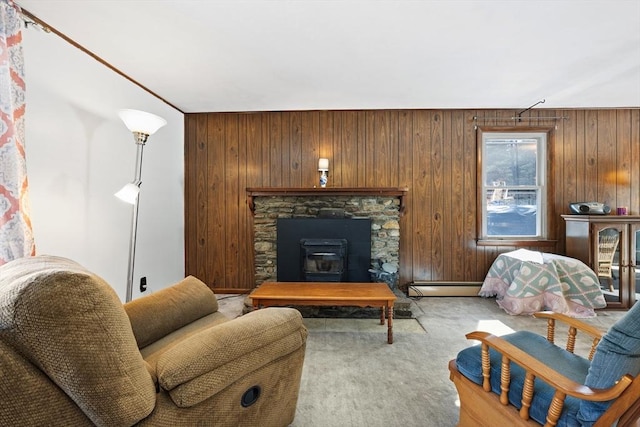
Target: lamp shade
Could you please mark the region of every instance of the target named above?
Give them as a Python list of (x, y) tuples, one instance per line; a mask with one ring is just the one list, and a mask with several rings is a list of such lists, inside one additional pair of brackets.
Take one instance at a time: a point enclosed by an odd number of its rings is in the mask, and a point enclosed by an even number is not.
[(115, 193), (116, 197), (125, 202), (133, 205), (136, 201), (140, 190), (139, 186), (134, 183), (128, 183), (119, 190), (119, 191)]
[(320, 158), (318, 164), (318, 170), (321, 171), (328, 171), (329, 169), (329, 159), (325, 158)]
[(118, 112), (119, 117), (120, 117), (131, 132), (139, 132), (148, 135), (152, 135), (159, 129), (167, 124), (166, 120), (156, 115), (144, 111), (129, 109), (123, 109)]

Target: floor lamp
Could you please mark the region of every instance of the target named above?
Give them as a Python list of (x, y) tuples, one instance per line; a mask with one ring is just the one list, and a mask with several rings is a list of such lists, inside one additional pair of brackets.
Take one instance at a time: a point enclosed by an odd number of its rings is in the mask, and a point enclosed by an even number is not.
[(115, 194), (115, 196), (128, 203), (133, 205), (133, 209), (130, 240), (128, 271), (126, 290), (126, 302), (132, 301), (132, 297), (134, 274), (135, 254), (137, 231), (139, 196), (141, 182), (142, 162), (143, 148), (149, 136), (153, 134), (167, 123), (163, 118), (147, 112), (137, 110), (125, 109), (118, 112), (119, 117), (121, 118), (127, 127), (133, 134), (137, 148), (135, 172), (135, 177), (133, 182), (127, 184)]

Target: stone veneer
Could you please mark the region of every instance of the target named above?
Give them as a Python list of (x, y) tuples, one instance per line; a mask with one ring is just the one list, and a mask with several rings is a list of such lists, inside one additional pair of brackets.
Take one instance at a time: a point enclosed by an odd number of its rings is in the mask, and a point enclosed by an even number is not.
[(253, 201), (254, 205), (254, 260), (256, 285), (269, 281), (277, 281), (277, 233), (276, 218), (316, 218), (322, 208), (342, 209), (348, 214), (357, 217), (371, 218), (371, 255), (372, 265), (378, 267), (378, 261), (390, 264), (398, 268), (399, 264), (400, 219), (400, 201), (398, 197), (379, 195), (354, 195), (350, 196), (334, 195), (294, 196), (256, 196)]

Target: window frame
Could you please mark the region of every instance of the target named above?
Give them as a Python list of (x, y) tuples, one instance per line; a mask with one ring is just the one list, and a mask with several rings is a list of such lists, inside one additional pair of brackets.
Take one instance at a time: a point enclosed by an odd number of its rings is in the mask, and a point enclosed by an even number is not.
[[(553, 195), (549, 184), (552, 171), (552, 166), (549, 155), (552, 151), (552, 128), (544, 127), (478, 127), (477, 132), (477, 224), (478, 245), (534, 246), (546, 246), (553, 245), (554, 241), (549, 240), (549, 218)], [(483, 159), (485, 147), (485, 139), (492, 134), (505, 138), (539, 138), (543, 135), (545, 140), (539, 148), (537, 155), (537, 182), (535, 187), (540, 189), (540, 196), (537, 202), (539, 229), (538, 236), (487, 236), (485, 226), (487, 219), (487, 213), (485, 177), (485, 170), (483, 166)]]

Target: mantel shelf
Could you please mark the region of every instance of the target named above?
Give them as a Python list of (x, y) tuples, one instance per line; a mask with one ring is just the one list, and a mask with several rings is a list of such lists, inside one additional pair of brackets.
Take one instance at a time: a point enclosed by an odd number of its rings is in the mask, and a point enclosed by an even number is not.
[(276, 187), (253, 187), (246, 189), (247, 193), (249, 207), (253, 213), (255, 208), (254, 201), (254, 197), (285, 196), (306, 196), (310, 197), (331, 196), (381, 196), (398, 197), (400, 201), (400, 213), (404, 213), (404, 197), (408, 193), (408, 188), (404, 187), (336, 187), (314, 188)]

